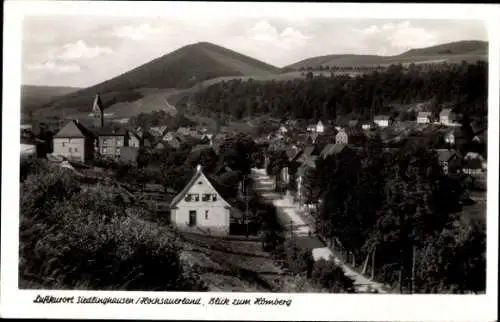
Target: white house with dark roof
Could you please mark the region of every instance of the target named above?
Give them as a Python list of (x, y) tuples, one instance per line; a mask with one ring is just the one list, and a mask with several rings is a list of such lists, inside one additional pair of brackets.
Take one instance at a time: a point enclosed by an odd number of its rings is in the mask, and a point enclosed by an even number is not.
[(380, 127), (387, 127), (390, 125), (391, 121), (391, 119), (389, 115), (378, 115), (374, 117), (374, 123)]
[(201, 166), (198, 166), (194, 175), (185, 187), (172, 201), (170, 205), (171, 213), (171, 223), (179, 230), (219, 236), (228, 236), (231, 218), (231, 206), (221, 195), (203, 172)]
[(456, 120), (456, 116), (449, 107), (445, 109), (441, 110), (439, 117), (440, 118), (440, 122), (442, 125), (449, 126), (454, 125), (454, 124)]

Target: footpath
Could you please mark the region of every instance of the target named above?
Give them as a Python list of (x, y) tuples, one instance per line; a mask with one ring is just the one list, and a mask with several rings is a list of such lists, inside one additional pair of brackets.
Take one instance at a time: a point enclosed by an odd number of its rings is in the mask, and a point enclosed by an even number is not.
[(301, 214), (298, 204), (293, 202), (288, 198), (274, 191), (273, 187), (274, 183), (273, 179), (269, 177), (264, 169), (252, 169), (252, 177), (255, 183), (255, 190), (268, 202), (272, 204), (276, 207), (279, 219), (282, 225), (288, 230), (290, 237), (296, 238), (298, 246), (311, 249), (315, 261), (322, 259), (329, 260), (334, 260), (336, 264), (342, 267), (346, 276), (354, 280), (354, 284), (357, 292), (362, 293), (373, 291), (380, 293), (388, 293), (382, 284), (375, 282), (355, 271), (342, 261), (315, 235), (314, 230), (311, 225), (306, 222)]

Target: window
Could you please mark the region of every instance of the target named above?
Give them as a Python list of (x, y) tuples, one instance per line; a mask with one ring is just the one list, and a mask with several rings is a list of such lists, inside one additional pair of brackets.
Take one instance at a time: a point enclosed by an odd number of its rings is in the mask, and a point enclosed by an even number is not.
[(199, 194), (194, 194), (194, 201), (199, 202), (200, 201), (200, 197)]
[(205, 219), (208, 219), (208, 210), (205, 210)]
[(122, 140), (120, 139), (119, 138), (116, 142), (116, 144), (118, 147), (122, 146)]
[(120, 154), (120, 149), (118, 146), (115, 151), (115, 153), (118, 157)]
[(196, 224), (196, 210), (190, 210), (189, 213), (189, 220), (188, 225), (191, 226), (195, 226)]
[(212, 201), (215, 201), (213, 202), (217, 201), (217, 196), (218, 195), (214, 194), (212, 196)]
[(212, 194), (203, 194), (202, 199), (203, 203), (204, 202), (210, 201), (211, 195)]
[(69, 146), (68, 150), (71, 154), (72, 151), (72, 148), (70, 147)]
[(78, 152), (78, 148), (74, 148), (74, 152)]
[(202, 181), (198, 181), (198, 185), (200, 185), (204, 183)]
[(102, 148), (102, 152), (103, 154), (107, 153), (107, 148), (105, 147)]
[(185, 201), (188, 202), (192, 201), (192, 195), (191, 194), (187, 194), (185, 197)]
[(66, 147), (66, 142), (62, 142), (62, 147)]

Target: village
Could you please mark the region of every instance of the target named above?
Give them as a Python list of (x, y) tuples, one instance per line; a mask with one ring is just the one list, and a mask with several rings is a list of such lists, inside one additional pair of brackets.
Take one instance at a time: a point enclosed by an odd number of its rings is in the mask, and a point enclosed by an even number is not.
[[(90, 107), (90, 118), (83, 120), (71, 119), (48, 140), (30, 131), (30, 126), (21, 126), (22, 158), (45, 158), (51, 163), (66, 169), (76, 175), (87, 190), (103, 183), (114, 186), (128, 203), (127, 212), (152, 212), (155, 221), (173, 227), (188, 245), (187, 258), (202, 266), (211, 266), (210, 272), (220, 265), (200, 253), (194, 248), (207, 247), (219, 250), (218, 259), (233, 253), (244, 253), (239, 245), (255, 249), (255, 244), (262, 243), (263, 248), (257, 253), (274, 252), (275, 242), (266, 237), (279, 231), (280, 238), (291, 241), (311, 254), (314, 261), (333, 260), (352, 281), (355, 292), (393, 292), (390, 287), (374, 280), (373, 262), (357, 259), (339, 240), (325, 238), (318, 229), (318, 210), (323, 200), (308, 193), (305, 184), (309, 172), (317, 167), (318, 163), (331, 157), (349, 156), (361, 153), (376, 137), (382, 141), (383, 151), (398, 150), (403, 145), (433, 137), (430, 149), (434, 151), (444, 174), (450, 176), (466, 176), (469, 183), (467, 199), (480, 204), (485, 204), (486, 157), (477, 151), (486, 146), (486, 127), (471, 123), (471, 131), (465, 134), (459, 117), (449, 108), (443, 108), (437, 116), (426, 110), (426, 104), (418, 104), (415, 120), (396, 120), (392, 115), (377, 115), (370, 121), (347, 120), (339, 124), (320, 120), (315, 124), (308, 124), (295, 120), (274, 120), (258, 133), (241, 133), (223, 128), (212, 129), (199, 125), (170, 128), (166, 126), (132, 127), (105, 119), (105, 107), (98, 93)], [(182, 166), (186, 171), (181, 176), (179, 171), (172, 174), (177, 179), (167, 182), (159, 180), (166, 168), (155, 166), (154, 159), (161, 160), (166, 154), (184, 151), (170, 167)], [(278, 264), (262, 263), (261, 275), (287, 275), (278, 260)], [(269, 206), (275, 214), (279, 228), (269, 231), (272, 221)], [(242, 263), (239, 270), (251, 269)], [(239, 256), (233, 260), (244, 263)]]

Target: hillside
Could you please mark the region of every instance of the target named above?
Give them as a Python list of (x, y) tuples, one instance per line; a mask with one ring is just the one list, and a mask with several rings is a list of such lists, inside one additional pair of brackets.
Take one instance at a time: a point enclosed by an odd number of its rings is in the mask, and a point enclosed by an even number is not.
[(35, 107), (40, 106), (46, 104), (52, 100), (57, 97), (63, 96), (80, 90), (80, 88), (69, 87), (49, 86), (27, 85), (21, 85), (21, 111), (26, 112)]
[(183, 47), (97, 85), (78, 91), (44, 106), (52, 110), (58, 110), (70, 106), (75, 110), (81, 112), (88, 111), (95, 93), (100, 92), (105, 106), (109, 106), (115, 103), (136, 101), (144, 96), (141, 89), (146, 88), (155, 89), (188, 88), (201, 81), (224, 76), (264, 76), (278, 73), (280, 69), (236, 52), (207, 42), (201, 42)]
[(343, 55), (336, 54), (313, 57), (302, 60), (286, 67), (296, 69), (306, 68), (310, 67), (315, 68), (321, 66), (360, 66), (381, 65), (403, 63), (426, 63), (446, 61), (455, 63), (464, 60), (468, 61), (483, 60), (487, 59), (488, 49), (488, 43), (483, 41), (460, 41), (423, 48), (412, 49), (399, 55), (389, 56), (365, 55), (353, 55), (349, 54)]

